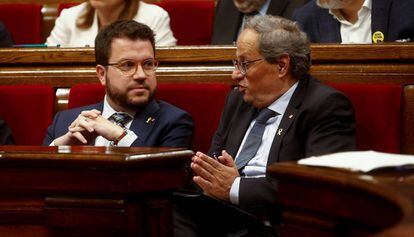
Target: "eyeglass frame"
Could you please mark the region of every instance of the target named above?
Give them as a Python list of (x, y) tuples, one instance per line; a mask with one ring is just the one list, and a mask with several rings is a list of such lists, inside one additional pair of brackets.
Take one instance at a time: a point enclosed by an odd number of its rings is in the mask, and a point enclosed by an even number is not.
[(257, 59), (245, 61), (242, 62), (236, 59), (232, 60), (234, 68), (242, 73), (242, 75), (247, 75), (247, 72), (249, 68), (249, 66), (254, 65), (254, 63), (258, 62), (262, 60), (264, 60), (264, 58), (259, 58)]
[[(125, 59), (115, 63), (108, 63), (102, 66), (112, 66), (118, 69), (123, 75), (128, 76), (133, 76), (138, 70), (138, 65), (140, 65), (145, 75), (149, 76), (154, 74), (159, 65), (159, 62), (155, 59), (148, 59), (138, 63), (138, 61), (127, 59)], [(122, 63), (123, 62), (134, 62), (135, 64), (135, 70), (133, 70), (133, 73), (128, 73), (119, 68), (120, 63)], [(142, 63), (149, 62), (147, 61), (151, 61), (154, 63), (154, 67), (152, 69), (148, 69), (146, 70), (142, 64)], [(149, 70), (151, 71), (146, 71)]]

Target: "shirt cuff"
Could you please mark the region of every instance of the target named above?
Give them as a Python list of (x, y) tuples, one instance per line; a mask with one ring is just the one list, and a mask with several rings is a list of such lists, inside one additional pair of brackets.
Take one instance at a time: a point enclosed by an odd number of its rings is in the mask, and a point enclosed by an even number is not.
[(239, 192), (240, 180), (241, 178), (237, 176), (233, 183), (231, 187), (229, 197), (230, 195), (230, 201), (232, 204), (239, 205)]
[(130, 147), (134, 141), (138, 138), (136, 134), (132, 131), (131, 130), (127, 130), (127, 134), (118, 142), (117, 146), (128, 147)]

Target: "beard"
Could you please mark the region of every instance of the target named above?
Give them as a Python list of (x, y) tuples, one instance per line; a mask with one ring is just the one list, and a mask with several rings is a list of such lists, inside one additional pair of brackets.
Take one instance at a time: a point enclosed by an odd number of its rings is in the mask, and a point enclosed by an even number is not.
[(126, 109), (133, 110), (140, 110), (146, 106), (154, 97), (156, 89), (151, 90), (150, 86), (143, 81), (138, 84), (146, 89), (146, 92), (138, 95), (130, 95), (133, 86), (127, 87), (126, 91), (121, 91), (111, 84), (111, 80), (106, 76), (106, 93), (109, 98), (115, 103), (121, 107)]
[(326, 0), (322, 2), (320, 1), (322, 0), (317, 0), (316, 2), (319, 7), (327, 9), (341, 9), (343, 8), (353, 1), (354, 0)]
[(235, 5), (239, 10), (240, 12), (245, 13), (250, 13), (256, 11), (264, 4), (265, 0), (233, 0), (233, 1)]

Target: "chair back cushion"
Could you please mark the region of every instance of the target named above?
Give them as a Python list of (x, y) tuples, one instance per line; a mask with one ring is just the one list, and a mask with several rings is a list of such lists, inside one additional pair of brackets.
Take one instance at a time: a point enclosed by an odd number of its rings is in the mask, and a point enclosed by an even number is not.
[(352, 84), (330, 83), (328, 84), (343, 92), (350, 100), (354, 107), (356, 119), (356, 133), (357, 145), (359, 150), (374, 150), (383, 152), (400, 153), (401, 150), (400, 131), (402, 111), (401, 105), (402, 101), (402, 86), (398, 85), (372, 84)]
[(12, 129), (14, 138), (17, 145), (41, 145), (45, 135), (47, 127), (51, 124), (52, 120), (54, 104), (54, 92), (53, 88), (47, 85), (2, 85), (0, 88), (0, 99), (1, 103), (0, 110), (0, 115)]
[(15, 3), (17, 4), (0, 4), (0, 21), (3, 21), (5, 25), (11, 34), (14, 42), (14, 44), (35, 44), (42, 43), (41, 35), (42, 29), (41, 27), (42, 19), (41, 5), (35, 4), (31, 4), (27, 3), (21, 4)]

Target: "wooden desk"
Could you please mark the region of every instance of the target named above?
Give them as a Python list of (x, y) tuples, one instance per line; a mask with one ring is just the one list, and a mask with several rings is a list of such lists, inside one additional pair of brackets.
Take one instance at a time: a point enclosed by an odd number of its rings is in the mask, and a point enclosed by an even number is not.
[(190, 150), (167, 148), (133, 148), (77, 147), (30, 147), (0, 146), (0, 236), (172, 236), (172, 215), (169, 196), (172, 191), (182, 185), (186, 179), (185, 165), (193, 154)]
[(389, 236), (413, 236), (414, 228), (413, 202), (414, 198), (414, 171), (403, 171), (399, 172), (391, 171), (376, 172), (371, 174), (355, 173), (343, 170), (302, 166), (295, 163), (279, 163), (268, 167), (268, 173), (279, 180), (279, 202), (283, 209), (281, 232), (282, 236), (364, 236), (371, 235), (384, 237)]

